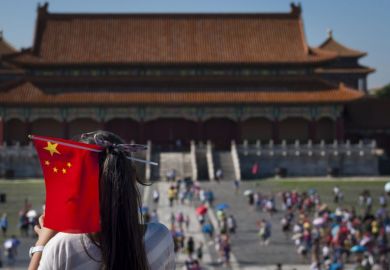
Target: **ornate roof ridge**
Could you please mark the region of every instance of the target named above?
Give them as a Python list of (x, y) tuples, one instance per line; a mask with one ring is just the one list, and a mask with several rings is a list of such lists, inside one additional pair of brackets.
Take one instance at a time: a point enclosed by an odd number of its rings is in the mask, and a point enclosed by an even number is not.
[(361, 57), (367, 55), (367, 53), (362, 51), (357, 50), (350, 48), (335, 40), (333, 36), (332, 31), (329, 31), (329, 35), (327, 39), (321, 44), (318, 47), (319, 49), (326, 50), (336, 53), (338, 57)]

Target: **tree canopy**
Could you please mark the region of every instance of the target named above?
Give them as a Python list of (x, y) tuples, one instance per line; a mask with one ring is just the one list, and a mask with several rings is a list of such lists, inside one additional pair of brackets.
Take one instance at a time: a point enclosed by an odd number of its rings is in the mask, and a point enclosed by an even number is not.
[(376, 92), (376, 95), (379, 97), (383, 97), (390, 98), (390, 83), (386, 85), (381, 89)]

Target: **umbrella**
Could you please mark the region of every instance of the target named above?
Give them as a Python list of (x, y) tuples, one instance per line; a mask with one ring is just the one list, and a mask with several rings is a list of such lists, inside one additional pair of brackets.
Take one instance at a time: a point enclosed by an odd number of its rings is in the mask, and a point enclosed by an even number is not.
[(322, 204), (319, 210), (321, 212), (327, 210), (328, 206), (327, 204)]
[(362, 240), (360, 241), (360, 245), (364, 246), (368, 244), (370, 241), (371, 243), (371, 238), (367, 236), (364, 236)]
[(245, 190), (243, 194), (246, 196), (248, 196), (254, 193), (252, 192), (254, 191), (247, 189), (249, 190)]
[(291, 239), (293, 240), (297, 240), (301, 238), (302, 238), (303, 234), (301, 233), (297, 233), (293, 235)]
[(313, 225), (317, 226), (321, 226), (325, 221), (326, 220), (322, 217), (318, 217), (313, 220)]
[(365, 247), (360, 245), (356, 245), (352, 247), (350, 251), (356, 253), (360, 253), (365, 251), (368, 249)]
[(202, 232), (205, 233), (211, 233), (213, 230), (213, 228), (211, 224), (207, 223), (208, 224), (204, 224), (202, 227)]
[(184, 235), (185, 234), (181, 231), (175, 231), (174, 236), (177, 237), (183, 237)]
[(196, 208), (196, 213), (199, 215), (204, 215), (207, 211), (208, 210), (206, 206), (204, 205), (202, 205)]
[(338, 233), (340, 228), (339, 225), (337, 225), (333, 227), (331, 231), (332, 236), (336, 236)]
[(387, 182), (384, 187), (385, 192), (389, 193), (390, 191), (390, 182)]
[(221, 203), (217, 205), (216, 208), (218, 210), (224, 210), (230, 208), (229, 204), (225, 203)]
[(32, 219), (37, 217), (37, 212), (34, 210), (29, 210), (26, 214), (26, 215), (28, 218), (32, 218)]

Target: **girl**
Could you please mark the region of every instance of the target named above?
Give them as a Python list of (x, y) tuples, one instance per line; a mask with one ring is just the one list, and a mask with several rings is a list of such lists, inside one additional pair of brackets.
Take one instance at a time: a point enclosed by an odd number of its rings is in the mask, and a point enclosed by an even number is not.
[(122, 269), (152, 270), (157, 269), (175, 269), (173, 240), (171, 234), (164, 225), (157, 223), (143, 224), (139, 210), (142, 205), (137, 183), (145, 185), (137, 176), (132, 161), (127, 158), (131, 154), (117, 145), (125, 143), (117, 135), (104, 131), (97, 131), (81, 135), (79, 141), (85, 143), (96, 144), (106, 148), (100, 155), (99, 165), (100, 171), (99, 187), (100, 219), (101, 231), (93, 234), (78, 234), (58, 233), (50, 229), (43, 227), (43, 215), (39, 220), (40, 226), (34, 227), (38, 237), (36, 245), (40, 247), (45, 246), (43, 252), (34, 252), (28, 270), (43, 269), (76, 269), (91, 270), (105, 269), (109, 270)]

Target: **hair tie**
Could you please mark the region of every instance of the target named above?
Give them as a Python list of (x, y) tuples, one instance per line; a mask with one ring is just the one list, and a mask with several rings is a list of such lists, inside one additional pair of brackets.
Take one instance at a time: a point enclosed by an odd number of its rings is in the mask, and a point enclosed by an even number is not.
[(105, 148), (108, 153), (121, 153), (128, 159), (135, 161), (149, 164), (157, 166), (159, 164), (158, 163), (132, 157), (131, 154), (133, 153), (147, 150), (148, 147), (146, 145), (136, 144), (118, 144), (112, 143), (106, 140), (101, 136), (103, 135), (95, 134), (94, 137), (95, 144)]

